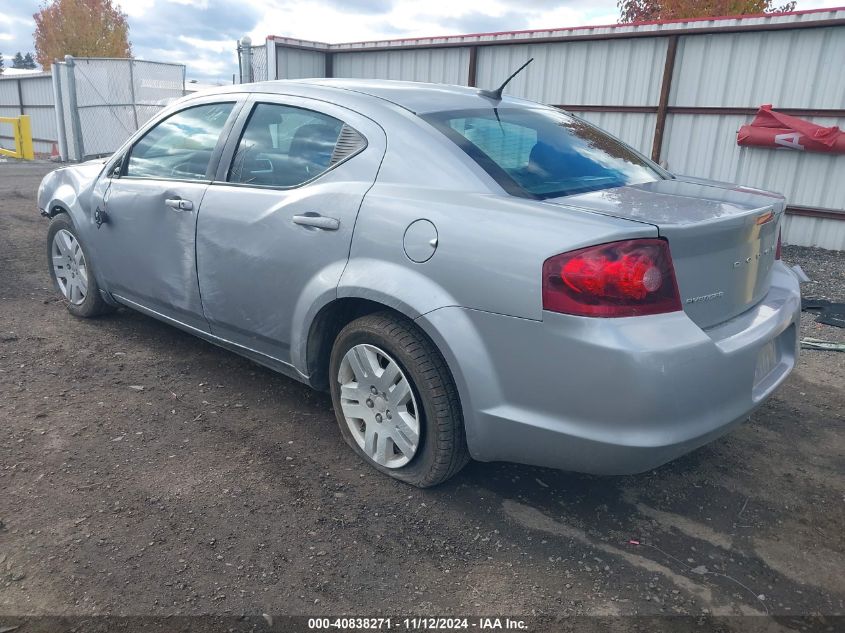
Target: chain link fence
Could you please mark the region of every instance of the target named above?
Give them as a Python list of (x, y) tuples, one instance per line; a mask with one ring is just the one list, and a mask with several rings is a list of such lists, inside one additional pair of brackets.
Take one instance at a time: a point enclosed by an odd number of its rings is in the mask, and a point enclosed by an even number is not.
[(251, 55), (252, 63), (251, 81), (264, 81), (268, 79), (267, 68), (267, 50), (266, 46), (253, 46)]
[(266, 46), (261, 45), (255, 46), (248, 45), (238, 42), (237, 49), (239, 64), (239, 83), (246, 83), (264, 81), (268, 80), (268, 69), (267, 50)]
[(77, 58), (67, 57), (64, 62), (56, 63), (53, 68), (54, 86), (57, 97), (56, 108), (61, 114), (58, 118), (60, 154), (70, 160), (82, 160), (111, 154), (133, 133), (160, 110), (184, 94), (185, 80), (185, 65), (129, 59)]

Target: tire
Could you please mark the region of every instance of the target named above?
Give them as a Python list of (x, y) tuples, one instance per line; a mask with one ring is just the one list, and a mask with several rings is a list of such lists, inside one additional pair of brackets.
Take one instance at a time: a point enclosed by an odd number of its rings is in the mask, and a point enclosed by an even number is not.
[[(60, 294), (68, 311), (75, 316), (85, 318), (95, 317), (113, 311), (112, 307), (107, 304), (101, 296), (100, 291), (87, 249), (79, 238), (78, 233), (69, 216), (65, 213), (60, 213), (51, 220), (47, 237), (47, 263), (54, 286)], [(74, 290), (68, 291), (69, 284), (81, 288), (76, 282), (77, 278), (82, 279), (83, 275), (86, 279), (84, 295)], [(70, 240), (62, 240), (62, 244), (73, 246), (62, 251), (56, 241), (56, 236), (61, 233), (66, 237), (69, 233)], [(73, 281), (57, 272), (57, 268), (54, 264), (54, 256), (57, 256), (57, 261), (61, 260), (62, 271), (67, 271), (67, 275), (73, 275)], [(74, 250), (75, 257), (67, 252)], [(74, 263), (68, 259), (69, 254)]]
[[(422, 331), (409, 320), (389, 312), (379, 312), (356, 319), (342, 329), (335, 340), (331, 354), (329, 375), (332, 399), (339, 427), (345, 440), (364, 461), (389, 476), (421, 488), (434, 486), (454, 476), (469, 460), (460, 402), (453, 378), (440, 353)], [(381, 371), (384, 379), (394, 371), (391, 362), (398, 367), (400, 376), (394, 387), (384, 389), (378, 378), (359, 380), (353, 367), (371, 366), (377, 375), (376, 365), (386, 365)], [(377, 433), (393, 433), (395, 439), (368, 441), (370, 427)], [(413, 425), (416, 420), (418, 433), (413, 454), (409, 457), (413, 434), (399, 431)], [(405, 396), (406, 404), (402, 406), (398, 392), (407, 392), (403, 380), (407, 382), (411, 394)], [(381, 441), (394, 446), (383, 451)], [(368, 365), (364, 356), (376, 360)], [(371, 381), (375, 390), (366, 391)], [(382, 459), (380, 464), (370, 453)], [(340, 380), (344, 381), (343, 396)], [(373, 422), (381, 414), (382, 420)]]

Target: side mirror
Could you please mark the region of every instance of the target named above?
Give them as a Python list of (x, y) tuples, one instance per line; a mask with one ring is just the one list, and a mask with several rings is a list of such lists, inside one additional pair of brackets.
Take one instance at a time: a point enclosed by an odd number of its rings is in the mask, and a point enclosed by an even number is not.
[(121, 174), (123, 163), (126, 155), (122, 156), (109, 168), (108, 175), (109, 178), (119, 178)]

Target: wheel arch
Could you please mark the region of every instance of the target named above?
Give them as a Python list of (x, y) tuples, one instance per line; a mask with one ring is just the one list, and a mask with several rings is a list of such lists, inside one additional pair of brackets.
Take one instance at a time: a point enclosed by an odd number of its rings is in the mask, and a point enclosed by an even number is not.
[(61, 201), (53, 201), (44, 211), (45, 216), (52, 219), (58, 215), (63, 213), (68, 215), (72, 220), (72, 217), (67, 205)]
[[(296, 311), (303, 316), (294, 319), (299, 326), (294, 329), (291, 348), (291, 361), (316, 389), (325, 389), (328, 385), (328, 359), (332, 345), (340, 329), (356, 318), (378, 311), (391, 311), (411, 321), (428, 312), (442, 306), (455, 305), (454, 300), (442, 287), (413, 268), (382, 260), (352, 257), (338, 275), (339, 284), (330, 290), (324, 287), (321, 292), (304, 292), (301, 309)], [(333, 271), (323, 271), (314, 280), (333, 276)]]
[(56, 189), (43, 209), (42, 214), (50, 219), (52, 219), (61, 214), (66, 214), (78, 231), (86, 232), (86, 214), (76, 193), (72, 186), (65, 182)]
[(329, 386), (329, 360), (334, 342), (339, 332), (348, 324), (359, 317), (378, 312), (391, 312), (412, 321), (414, 317), (393, 306), (374, 299), (351, 296), (335, 298), (320, 309), (310, 323), (304, 351), (306, 370), (311, 386), (321, 390), (327, 390)]
[[(459, 359), (462, 355), (472, 358), (471, 365), (485, 374), (484, 384), (479, 387), (486, 397), (477, 399), (489, 401), (495, 400), (500, 388), (496, 374), (488, 371), (492, 363), (480, 334), (469, 319), (465, 309), (454, 306), (435, 310), (423, 315), (409, 313), (385, 302), (361, 297), (340, 297), (323, 306), (312, 321), (307, 339), (306, 359), (309, 382), (316, 389), (327, 390), (329, 386), (329, 364), (332, 347), (339, 332), (354, 319), (376, 312), (390, 312), (405, 318), (414, 323), (442, 357), (455, 383), (461, 407), (470, 453), (474, 456), (479, 455), (474, 449), (479, 431), (473, 407), (476, 394), (469, 388), (473, 377), (464, 372)], [(460, 349), (452, 349), (451, 344), (460, 340)]]

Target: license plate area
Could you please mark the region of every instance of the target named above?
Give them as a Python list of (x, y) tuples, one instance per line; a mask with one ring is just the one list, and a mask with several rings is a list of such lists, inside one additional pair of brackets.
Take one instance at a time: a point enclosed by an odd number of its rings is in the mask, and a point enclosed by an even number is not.
[(773, 339), (764, 345), (764, 347), (759, 351), (755, 369), (754, 385), (756, 386), (762, 381), (775, 369), (779, 362), (779, 356), (778, 352), (777, 339)]
[(765, 344), (758, 352), (755, 368), (754, 381), (752, 396), (754, 400), (758, 400), (766, 396), (776, 386), (789, 370), (794, 363), (795, 347), (795, 326), (793, 325), (782, 333)]

